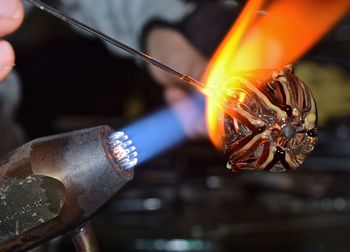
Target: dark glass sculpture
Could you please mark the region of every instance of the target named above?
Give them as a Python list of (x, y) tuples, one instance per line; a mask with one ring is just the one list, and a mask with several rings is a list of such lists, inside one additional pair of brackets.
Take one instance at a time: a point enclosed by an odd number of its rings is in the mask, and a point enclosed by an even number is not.
[(224, 152), (228, 160), (227, 167), (234, 171), (241, 169), (272, 171), (279, 171), (294, 170), (300, 166), (306, 157), (313, 149), (317, 140), (317, 113), (316, 104), (310, 90), (294, 73), (292, 67), (289, 65), (279, 71), (267, 70), (250, 71), (228, 80), (226, 87), (230, 87), (226, 95), (224, 123), (225, 135), (223, 143)]

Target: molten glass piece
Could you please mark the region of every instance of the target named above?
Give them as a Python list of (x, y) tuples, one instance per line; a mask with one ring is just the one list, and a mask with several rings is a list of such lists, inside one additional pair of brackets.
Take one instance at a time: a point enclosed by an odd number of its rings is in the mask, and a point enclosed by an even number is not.
[(294, 170), (300, 166), (306, 157), (313, 149), (317, 140), (317, 111), (315, 101), (308, 87), (295, 75), (291, 66), (287, 66), (280, 71), (265, 70), (253, 71), (228, 80), (225, 86), (229, 88), (225, 105), (224, 127), (225, 135), (223, 142), (224, 152), (228, 159), (227, 167), (234, 171), (241, 169), (272, 171), (279, 171)]

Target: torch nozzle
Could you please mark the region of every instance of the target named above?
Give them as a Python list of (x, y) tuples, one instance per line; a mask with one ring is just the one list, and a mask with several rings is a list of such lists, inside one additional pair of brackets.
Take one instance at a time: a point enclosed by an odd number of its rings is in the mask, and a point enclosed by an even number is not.
[(41, 10), (79, 29), (89, 33), (95, 37), (111, 44), (129, 53), (134, 56), (163, 70), (192, 85), (202, 92), (205, 85), (201, 82), (192, 77), (172, 68), (169, 66), (162, 63), (146, 54), (127, 45), (118, 40), (111, 37), (101, 32), (66, 15), (62, 13), (58, 10), (46, 4), (39, 0), (25, 0), (35, 6)]
[(138, 161), (137, 156), (138, 154), (135, 146), (133, 146), (132, 140), (130, 140), (128, 136), (123, 132), (122, 131), (118, 131), (118, 132), (111, 133), (108, 137), (108, 143), (110, 147), (111, 151), (112, 154), (116, 162), (119, 163), (122, 168), (126, 170), (132, 168), (136, 165)]
[[(84, 228), (79, 225), (84, 223), (122, 188), (133, 176), (132, 166), (136, 164), (136, 149), (128, 137), (122, 132), (116, 132), (108, 126), (100, 126), (37, 139), (24, 145), (0, 158), (0, 251), (26, 251), (39, 245), (52, 238), (69, 231), (74, 227), (79, 226), (78, 230), (77, 245), (81, 249), (83, 245), (90, 248), (94, 244), (79, 240), (80, 235), (85, 233)], [(83, 251), (98, 251), (85, 249)], [(87, 235), (92, 233), (87, 230)]]

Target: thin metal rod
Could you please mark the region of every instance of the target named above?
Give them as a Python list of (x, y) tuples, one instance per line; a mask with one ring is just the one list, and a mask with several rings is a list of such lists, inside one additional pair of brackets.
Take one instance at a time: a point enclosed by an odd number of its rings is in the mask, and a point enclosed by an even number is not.
[(180, 79), (194, 86), (201, 91), (203, 91), (205, 86), (203, 83), (191, 77), (160, 62), (146, 54), (131, 47), (99, 31), (72, 18), (65, 15), (58, 10), (44, 3), (39, 0), (25, 0), (28, 2), (37, 7), (41, 10), (63, 21), (63, 22), (68, 23), (79, 29), (87, 32), (91, 34), (95, 37), (102, 40), (107, 42), (135, 56), (140, 59), (153, 65), (167, 72), (176, 76)]

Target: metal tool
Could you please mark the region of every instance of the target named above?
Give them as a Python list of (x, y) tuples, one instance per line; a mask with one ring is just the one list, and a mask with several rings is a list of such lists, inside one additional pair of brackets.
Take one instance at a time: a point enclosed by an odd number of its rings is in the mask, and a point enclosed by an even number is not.
[(170, 67), (162, 63), (146, 54), (135, 49), (95, 29), (72, 18), (65, 15), (58, 10), (44, 3), (39, 0), (26, 0), (41, 10), (73, 26), (90, 34), (95, 37), (111, 44), (129, 53), (134, 56), (159, 68), (165, 71), (194, 86), (201, 91), (205, 91), (203, 89), (205, 85), (201, 82), (197, 80), (192, 77)]
[(0, 252), (9, 251), (23, 251), (37, 246), (50, 239), (73, 229), (72, 234), (77, 251), (98, 251), (97, 241), (89, 224), (84, 224), (95, 212), (118, 192), (127, 182), (133, 178), (133, 166), (137, 163), (135, 147), (125, 134), (121, 132), (116, 132), (107, 125), (53, 136), (36, 139), (22, 146), (10, 153), (0, 158)]

